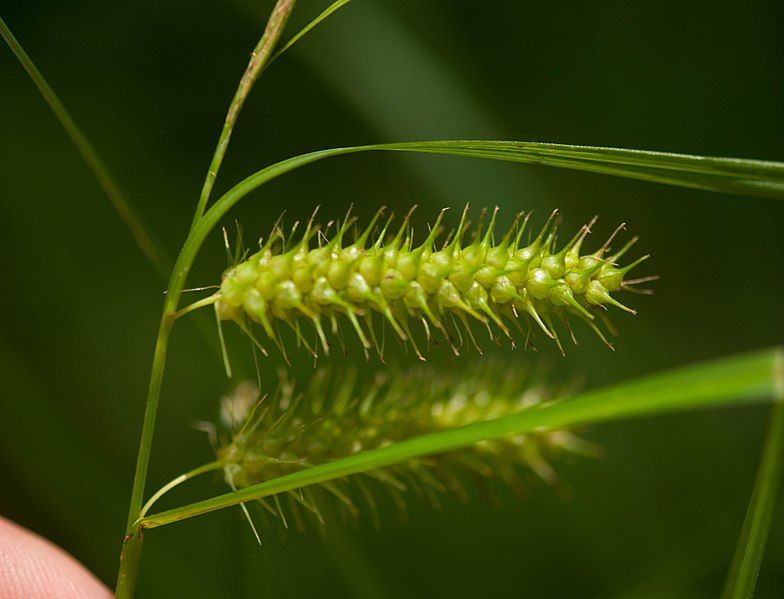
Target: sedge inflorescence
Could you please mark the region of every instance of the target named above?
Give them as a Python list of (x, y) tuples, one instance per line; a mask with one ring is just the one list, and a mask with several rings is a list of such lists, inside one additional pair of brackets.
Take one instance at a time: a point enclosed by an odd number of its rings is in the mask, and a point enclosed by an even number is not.
[[(424, 360), (412, 333), (412, 323), (420, 324), (428, 341), (437, 330), (457, 354), (464, 335), (478, 348), (470, 322), (485, 326), (493, 339), (508, 338), (515, 344), (511, 327), (517, 328), (528, 345), (532, 329), (540, 330), (564, 351), (555, 322), (561, 323), (575, 340), (568, 317), (575, 317), (584, 322), (612, 348), (596, 323), (598, 315), (610, 332), (613, 328), (602, 312), (609, 305), (634, 313), (611, 295), (620, 290), (647, 292), (634, 286), (654, 277), (625, 281), (626, 274), (648, 256), (621, 267), (617, 263), (637, 239), (611, 254), (609, 245), (615, 234), (593, 253), (581, 254), (582, 245), (594, 221), (581, 228), (563, 247), (557, 247), (556, 211), (533, 238), (524, 241), (530, 214), (518, 214), (510, 228), (497, 240), (494, 233), (497, 208), (484, 228), (484, 210), (471, 235), (467, 206), (456, 229), (437, 247), (445, 211), (440, 213), (423, 243), (416, 245), (408, 214), (395, 232), (390, 229), (393, 217), (375, 229), (383, 211), (379, 211), (368, 226), (351, 240), (346, 239), (356, 220), (348, 215), (330, 238), (329, 229), (321, 230), (311, 218), (297, 243), (289, 243), (278, 225), (258, 252), (227, 270), (214, 300), (220, 318), (234, 320), (248, 332), (247, 320), (258, 323), (275, 343), (281, 346), (277, 323), (288, 323), (311, 353), (317, 354), (319, 344), (327, 355), (329, 350), (324, 321), (337, 333), (339, 316), (347, 319), (366, 350), (374, 346), (383, 353), (373, 316), (386, 322), (399, 340), (411, 343), (417, 355)], [(312, 346), (302, 337), (301, 321), (312, 323), (318, 340)]]
[[(309, 385), (301, 391), (283, 375), (275, 393), (261, 399), (258, 387), (246, 381), (222, 401), (220, 423), (221, 437), (217, 453), (227, 483), (233, 488), (244, 487), (428, 433), (493, 419), (535, 408), (566, 394), (535, 380), (531, 372), (520, 368), (504, 368), (491, 360), (469, 369), (467, 376), (444, 376), (424, 367), (380, 373), (368, 386), (356, 383), (356, 371), (329, 374), (327, 369), (317, 370)], [(592, 446), (566, 430), (539, 430), (528, 434), (518, 434), (482, 441), (461, 449), (407, 461), (260, 500), (267, 511), (286, 522), (289, 515), (301, 526), (308, 515), (324, 524), (319, 506), (325, 498), (336, 499), (342, 511), (354, 516), (367, 507), (375, 517), (377, 493), (384, 488), (399, 509), (405, 508), (405, 491), (414, 489), (438, 506), (444, 492), (466, 501), (474, 484), (486, 485), (493, 480), (517, 492), (527, 488), (526, 478), (539, 478), (553, 484), (557, 477), (548, 460), (562, 453), (594, 454)]]

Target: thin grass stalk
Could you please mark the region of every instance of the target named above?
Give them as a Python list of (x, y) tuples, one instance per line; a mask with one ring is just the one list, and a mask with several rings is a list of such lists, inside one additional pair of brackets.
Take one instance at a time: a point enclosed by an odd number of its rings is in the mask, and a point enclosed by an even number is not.
[(278, 164), (261, 171), (267, 177), (258, 177), (249, 183), (240, 183), (221, 198), (196, 224), (189, 234), (177, 259), (168, 285), (157, 335), (146, 402), (140, 442), (126, 530), (126, 534), (131, 534), (133, 525), (141, 512), (155, 424), (170, 335), (176, 317), (181, 295), (196, 256), (207, 236), (217, 224), (226, 211), (250, 191), (262, 183), (309, 161), (294, 160), (287, 161), (287, 167), (277, 168)]
[[(0, 33), (16, 56), (71, 139), (123, 221), (130, 231), (139, 248), (164, 282), (168, 280), (172, 265), (170, 257), (141, 217), (137, 214), (131, 202), (123, 192), (92, 144), (81, 130), (29, 56), (0, 17)], [(207, 347), (219, 356), (220, 352), (211, 340), (209, 324), (200, 316), (194, 322), (198, 332)]]
[(752, 495), (722, 595), (722, 599), (749, 599), (753, 596), (760, 570), (778, 492), (781, 486), (782, 472), (784, 468), (784, 350), (777, 351), (775, 367), (776, 387), (776, 401), (771, 411), (768, 430)]
[(138, 524), (128, 531), (123, 541), (123, 546), (120, 557), (120, 568), (115, 591), (115, 595), (116, 599), (131, 599), (134, 595), (138, 575), (143, 543), (144, 531)]
[[(141, 510), (153, 431), (166, 357), (168, 342), (177, 311), (181, 294), (197, 251), (209, 231), (199, 228), (204, 233), (195, 239), (192, 233), (188, 236), (171, 274), (163, 307), (163, 312), (157, 335), (139, 451), (128, 519), (128, 530), (138, 517)], [(293, 6), (293, 0), (280, 0), (257, 47), (262, 46), (265, 38), (274, 35), (277, 40), (288, 13)], [(239, 94), (241, 89), (244, 91), (234, 109), (227, 115), (228, 131), (226, 135), (229, 135), (245, 97), (254, 79), (252, 79), (240, 85)], [(225, 143), (222, 151), (216, 150), (219, 163), (225, 153), (225, 147), (228, 143), (228, 137), (221, 135), (221, 142)], [(247, 78), (249, 72), (256, 72), (251, 67), (253, 59), (243, 79)], [(273, 21), (278, 24), (272, 26)]]
[[(123, 552), (132, 556), (121, 561), (117, 585), (117, 595), (131, 592), (126, 596), (132, 596), (138, 570), (142, 539), (141, 532), (133, 525), (141, 513), (162, 383), (165, 367), (169, 339), (176, 316), (181, 294), (197, 252), (209, 230), (192, 242), (192, 234), (199, 225), (218, 171), (226, 151), (232, 130), (242, 106), (263, 65), (269, 57), (293, 8), (295, 0), (279, 0), (273, 11), (260, 41), (253, 53), (231, 105), (196, 209), (191, 231), (176, 262), (169, 281), (156, 340), (131, 496)], [(127, 549), (130, 541), (133, 550)]]
[(168, 344), (176, 315), (176, 310), (190, 267), (190, 263), (185, 268), (180, 264), (181, 254), (172, 274), (163, 307), (163, 311), (157, 335), (137, 457), (125, 536), (122, 551), (116, 589), (117, 597), (132, 597), (141, 556), (142, 532), (135, 523), (141, 513), (159, 401), (167, 354)]
[(206, 209), (214, 183), (228, 147), (233, 129), (243, 105), (255, 82), (269, 59), (276, 44), (294, 7), (295, 0), (278, 0), (271, 14), (263, 34), (258, 43), (251, 54), (251, 58), (242, 77), (229, 107), (221, 133), (204, 182), (191, 227), (194, 228)]
[(0, 33), (62, 125), (72, 142), (98, 181), (119, 215), (130, 231), (136, 243), (146, 257), (163, 277), (167, 276), (171, 261), (163, 248), (155, 239), (143, 219), (136, 211), (117, 183), (95, 148), (80, 129), (71, 115), (1, 17), (0, 20)]
[(126, 531), (129, 534), (133, 524), (141, 511), (143, 500), (154, 429), (166, 359), (168, 344), (173, 324), (172, 312), (170, 305), (175, 303), (179, 296), (179, 292), (175, 295), (167, 296), (164, 305), (164, 313), (159, 326), (155, 347), (143, 421), (129, 510)]

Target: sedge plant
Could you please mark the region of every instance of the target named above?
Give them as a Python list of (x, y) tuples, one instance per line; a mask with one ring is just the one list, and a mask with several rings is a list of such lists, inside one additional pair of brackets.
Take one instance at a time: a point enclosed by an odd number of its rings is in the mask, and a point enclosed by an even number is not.
[[(278, 325), (291, 326), (304, 352), (327, 354), (342, 325), (354, 331), (363, 347), (383, 355), (384, 333), (411, 346), (422, 360), (432, 335), (457, 353), (483, 330), (493, 342), (527, 346), (541, 338), (563, 349), (562, 333), (573, 336), (571, 322), (581, 322), (607, 343), (607, 307), (634, 313), (615, 293), (635, 290), (654, 277), (627, 278), (627, 273), (648, 256), (622, 261), (633, 242), (611, 249), (612, 237), (590, 252), (582, 248), (593, 223), (561, 239), (554, 216), (534, 230), (528, 214), (520, 213), (509, 230), (495, 232), (495, 212), (471, 227), (467, 210), (451, 234), (442, 230), (443, 213), (433, 221), (428, 234), (416, 239), (406, 217), (395, 225), (379, 211), (375, 219), (358, 229), (350, 215), (336, 223), (333, 231), (311, 218), (298, 238), (276, 225), (256, 255), (243, 256), (222, 275), (217, 293), (183, 307), (182, 296), (199, 249), (237, 203), (265, 183), (302, 166), (331, 157), (369, 151), (428, 153), (547, 165), (739, 195), (784, 199), (784, 163), (530, 142), (452, 140), (377, 144), (314, 151), (269, 166), (243, 179), (210, 205), (212, 191), (242, 107), (254, 84), (269, 64), (349, 0), (338, 0), (287, 43), (276, 49), (295, 0), (278, 0), (232, 100), (195, 209), (189, 232), (172, 267), (149, 231), (61, 102), (2, 20), (0, 31), (56, 114), (154, 267), (169, 274), (155, 346), (116, 591), (119, 598), (133, 596), (146, 531), (208, 512), (255, 501), (284, 522), (312, 517), (323, 522), (316, 493), (331, 497), (351, 513), (357, 509), (356, 493), (372, 508), (378, 483), (396, 496), (409, 486), (421, 488), (435, 503), (439, 493), (464, 494), (463, 477), (495, 478), (514, 488), (525, 471), (549, 481), (554, 475), (548, 459), (562, 452), (585, 452), (591, 448), (570, 431), (586, 424), (703, 407), (776, 401), (762, 463), (725, 591), (727, 597), (751, 597), (759, 568), (781, 471), (784, 430), (784, 355), (781, 348), (771, 348), (635, 379), (606, 388), (571, 394), (530, 385), (520, 371), (500, 374), (484, 364), (476, 372), (439, 375), (426, 366), (399, 377), (387, 366), (369, 387), (361, 388), (345, 375), (342, 383), (329, 383), (336, 375), (321, 371), (300, 388), (283, 376), (277, 389), (266, 399), (256, 387), (245, 385), (222, 403), (222, 418), (216, 433), (216, 459), (177, 477), (145, 500), (147, 474), (171, 331), (182, 315), (212, 305), (219, 320), (232, 320), (265, 352), (262, 336), (283, 350)], [(221, 469), (231, 492), (155, 514), (152, 509), (160, 496), (197, 475)]]

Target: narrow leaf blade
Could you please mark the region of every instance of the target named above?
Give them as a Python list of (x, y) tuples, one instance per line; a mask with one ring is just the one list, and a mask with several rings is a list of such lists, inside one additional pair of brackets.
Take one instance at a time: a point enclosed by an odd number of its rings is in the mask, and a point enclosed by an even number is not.
[(57, 95), (3, 20), (0, 17), (0, 35), (6, 42), (45, 100), (104, 191), (117, 212), (130, 231), (136, 243), (161, 276), (167, 276), (170, 265), (170, 259), (163, 248), (155, 238), (148, 226), (119, 186), (95, 148), (82, 131)]
[(281, 55), (292, 47), (314, 28), (335, 12), (350, 2), (352, 0), (336, 0), (323, 11), (314, 19), (310, 22), (279, 49), (272, 56), (262, 70), (266, 70), (272, 62), (278, 59)]
[(360, 453), (206, 500), (146, 517), (141, 521), (144, 528), (152, 528), (219, 509), (286, 491), (399, 463), (415, 458), (453, 450), (487, 439), (542, 429), (569, 427), (692, 409), (756, 403), (769, 399), (774, 393), (774, 361), (777, 349), (769, 349), (652, 375), (583, 394), (572, 399), (543, 407), (530, 409), (505, 417), (424, 435), (381, 448)]
[(395, 151), (451, 155), (545, 165), (587, 171), (684, 187), (751, 196), (784, 199), (784, 163), (733, 158), (710, 157), (624, 149), (552, 144), (531, 142), (485, 141), (424, 141), (355, 146), (320, 150), (286, 159), (260, 170), (241, 181), (222, 196), (194, 225), (174, 268), (186, 273), (197, 252), (210, 232), (234, 205), (250, 193), (267, 182), (291, 171), (326, 158), (368, 151)]
[(754, 488), (723, 593), (723, 599), (749, 599), (753, 596), (768, 536), (778, 491), (781, 485), (782, 473), (784, 469), (784, 351), (778, 351), (774, 368), (776, 401), (771, 411), (770, 422)]
[(446, 154), (545, 165), (606, 174), (667, 184), (739, 195), (784, 199), (784, 163), (749, 159), (713, 157), (629, 149), (510, 141), (454, 141), (415, 142), (379, 145), (376, 149)]

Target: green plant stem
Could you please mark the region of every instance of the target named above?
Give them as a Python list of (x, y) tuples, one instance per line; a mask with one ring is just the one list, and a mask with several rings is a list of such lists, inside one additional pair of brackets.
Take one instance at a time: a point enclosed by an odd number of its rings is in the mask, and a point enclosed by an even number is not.
[(784, 349), (777, 352), (775, 369), (776, 381), (776, 401), (772, 409), (766, 438), (754, 488), (722, 596), (723, 599), (748, 599), (753, 596), (767, 540), (778, 491), (781, 485), (782, 473), (784, 469)]
[[(194, 244), (189, 235), (177, 260), (170, 278), (156, 341), (134, 477), (126, 529), (126, 534), (135, 539), (134, 524), (141, 512), (157, 413), (169, 339), (184, 285), (196, 254), (208, 231), (204, 231)], [(216, 177), (226, 151), (233, 128), (243, 104), (261, 69), (271, 53), (293, 8), (295, 0), (278, 0), (262, 36), (253, 53), (230, 106), (197, 206), (192, 224), (191, 233), (198, 228)], [(139, 559), (127, 559), (121, 561), (117, 592), (126, 589), (128, 580), (135, 580)], [(141, 539), (134, 546), (134, 551), (141, 551)]]
[(242, 77), (228, 110), (222, 130), (203, 185), (191, 227), (194, 228), (206, 209), (214, 183), (228, 147), (233, 129), (243, 105), (255, 82), (271, 55), (295, 4), (295, 0), (278, 0), (270, 16), (264, 32), (258, 43), (251, 54), (251, 58)]
[(425, 435), (316, 466), (236, 491), (146, 517), (136, 523), (143, 528), (154, 528), (216, 510), (287, 491), (391, 465), (419, 457), (453, 450), (485, 440), (512, 434), (522, 434), (535, 430), (566, 428), (635, 417), (700, 408), (750, 404), (772, 397), (774, 390), (774, 365), (777, 349), (767, 349), (694, 366), (677, 369), (585, 393), (571, 399), (504, 417)]
[(177, 308), (197, 252), (210, 230), (201, 225), (201, 220), (198, 227), (189, 234), (175, 263), (163, 303), (163, 310), (155, 344), (150, 375), (150, 382), (147, 392), (139, 451), (136, 461), (136, 471), (133, 478), (133, 487), (126, 528), (126, 532), (130, 532), (141, 511), (144, 498), (144, 490), (152, 445), (153, 435), (163, 379), (163, 373), (166, 366), (166, 354), (172, 329), (177, 316)]
[(0, 17), (0, 33), (62, 125), (74, 145), (96, 178), (121, 218), (130, 230), (135, 241), (143, 253), (161, 274), (165, 277), (170, 266), (170, 259), (166, 253), (150, 232), (148, 227), (142, 218), (135, 210), (128, 199), (119, 187), (114, 178), (94, 147), (80, 129), (71, 115), (3, 20)]
[(120, 557), (120, 568), (115, 593), (116, 599), (129, 599), (134, 596), (135, 588), (140, 564), (143, 541), (144, 531), (140, 525), (135, 525), (126, 535), (123, 542), (123, 546)]
[(179, 290), (173, 295), (171, 285), (164, 304), (164, 312), (159, 327), (156, 341), (143, 421), (129, 510), (126, 532), (129, 533), (141, 510), (145, 488), (146, 478), (152, 445), (153, 435), (166, 359), (168, 343), (174, 321), (172, 305), (176, 308), (176, 303), (179, 296)]
[(122, 551), (115, 595), (119, 597), (132, 597), (141, 556), (142, 532), (137, 522), (142, 509), (146, 480), (165, 365), (169, 339), (176, 316), (176, 309), (191, 264), (184, 268), (180, 265), (181, 253), (171, 277), (163, 307), (163, 312), (157, 335), (147, 396), (127, 521), (125, 538)]

